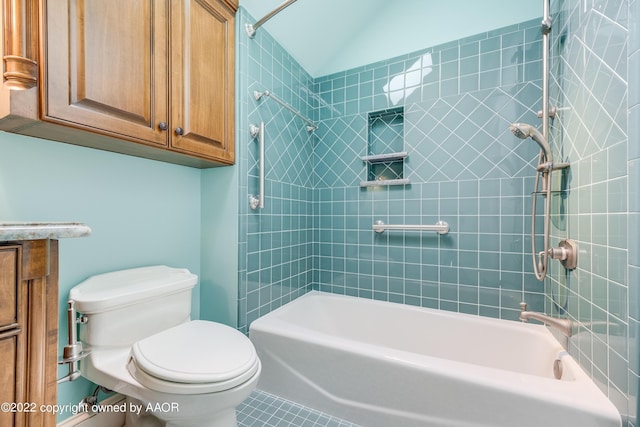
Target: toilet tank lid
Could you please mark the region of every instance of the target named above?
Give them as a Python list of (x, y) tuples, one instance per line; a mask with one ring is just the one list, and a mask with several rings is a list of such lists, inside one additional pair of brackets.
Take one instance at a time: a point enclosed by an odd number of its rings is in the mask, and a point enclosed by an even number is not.
[(102, 312), (116, 307), (129, 305), (148, 298), (175, 293), (193, 288), (197, 282), (197, 276), (188, 270), (159, 265), (116, 271), (93, 276), (78, 284), (70, 290), (69, 298), (75, 302), (76, 309), (80, 312), (88, 314)]

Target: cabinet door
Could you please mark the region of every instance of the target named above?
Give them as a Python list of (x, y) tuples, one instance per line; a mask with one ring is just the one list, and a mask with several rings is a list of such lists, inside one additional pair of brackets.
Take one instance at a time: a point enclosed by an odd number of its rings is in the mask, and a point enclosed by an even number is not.
[[(0, 361), (0, 402), (17, 403), (26, 401), (25, 388), (26, 382), (25, 359), (25, 317), (21, 305), (24, 300), (19, 297), (18, 288), (20, 281), (20, 246), (0, 246)], [(8, 412), (2, 411), (0, 415), (0, 426), (24, 425), (24, 413), (18, 412)]]
[(161, 129), (159, 124), (168, 122), (167, 111), (167, 26), (168, 0), (100, 0), (47, 0), (46, 5), (46, 34), (45, 41), (46, 69), (44, 117), (46, 121), (52, 121), (138, 142), (167, 146), (167, 132)]
[(15, 246), (0, 246), (0, 331), (12, 328), (18, 325), (17, 287), (19, 270), (18, 267), (19, 247)]
[[(0, 402), (15, 403), (23, 401), (19, 398), (16, 389), (19, 383), (18, 378), (20, 371), (17, 367), (18, 358), (18, 354), (17, 334), (20, 332), (10, 331), (0, 332), (0, 356), (3, 362), (0, 366), (0, 396)], [(0, 414), (0, 425), (5, 426), (11, 426), (18, 425), (17, 418), (21, 415), (16, 412), (2, 411)]]
[(217, 0), (172, 0), (171, 5), (170, 41), (171, 45), (171, 120), (172, 126), (171, 145), (173, 149), (230, 164), (234, 161), (234, 14), (224, 3)]

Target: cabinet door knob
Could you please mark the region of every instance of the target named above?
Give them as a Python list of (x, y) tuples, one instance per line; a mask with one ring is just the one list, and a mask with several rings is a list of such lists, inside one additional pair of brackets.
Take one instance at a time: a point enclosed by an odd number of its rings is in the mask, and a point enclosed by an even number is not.
[(158, 128), (163, 131), (166, 131), (168, 128), (168, 124), (165, 122), (161, 122), (158, 124)]
[(184, 133), (184, 132), (183, 128), (179, 127), (178, 126), (175, 130), (175, 133), (178, 135), (183, 135)]

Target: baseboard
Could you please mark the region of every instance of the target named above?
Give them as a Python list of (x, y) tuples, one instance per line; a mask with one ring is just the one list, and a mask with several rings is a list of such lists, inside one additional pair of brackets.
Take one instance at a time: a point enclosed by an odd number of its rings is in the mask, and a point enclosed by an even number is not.
[[(98, 413), (88, 412), (79, 413), (57, 424), (57, 427), (122, 427), (125, 422), (125, 414), (121, 412), (107, 411)], [(105, 399), (98, 404), (100, 405), (119, 405), (124, 403), (124, 396), (117, 394)]]

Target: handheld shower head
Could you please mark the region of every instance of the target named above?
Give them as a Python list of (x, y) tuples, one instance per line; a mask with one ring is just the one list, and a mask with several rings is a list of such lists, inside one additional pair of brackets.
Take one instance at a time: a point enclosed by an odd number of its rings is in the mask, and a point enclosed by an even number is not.
[(547, 162), (553, 162), (553, 155), (550, 147), (548, 143), (542, 134), (536, 129), (531, 125), (524, 123), (515, 123), (510, 125), (510, 131), (517, 137), (521, 139), (531, 138), (538, 144), (543, 152)]

